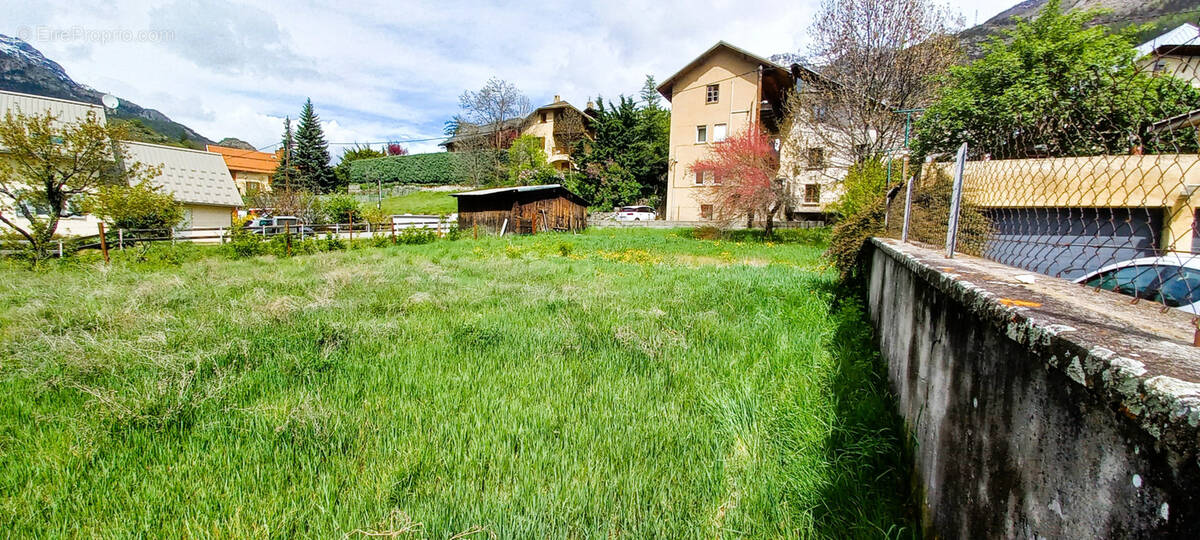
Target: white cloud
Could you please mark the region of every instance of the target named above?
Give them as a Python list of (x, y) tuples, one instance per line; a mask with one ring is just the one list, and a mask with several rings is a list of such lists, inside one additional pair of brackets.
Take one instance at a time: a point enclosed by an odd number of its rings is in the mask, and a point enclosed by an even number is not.
[[(817, 0), (714, 1), (702, 5), (680, 1), (536, 2), (503, 5), (455, 0), (326, 4), (302, 0), (241, 3), (231, 0), (178, 1), (165, 5), (147, 1), (53, 0), (42, 2), (0, 0), (8, 19), (0, 27), (0, 33), (15, 35), (20, 28), (150, 31), (155, 39), (33, 39), (30, 43), (64, 66), (73, 79), (159, 110), (212, 139), (235, 136), (262, 148), (278, 142), (284, 116), (296, 117), (305, 98), (311, 96), (331, 143), (434, 138), (441, 134), (442, 122), (457, 112), (457, 96), (495, 76), (514, 82), (538, 105), (557, 95), (579, 104), (598, 95), (636, 94), (646, 74), (664, 79), (720, 38), (765, 56), (802, 48)], [(413, 151), (437, 151), (436, 140), (405, 144)], [(981, 20), (1005, 8), (995, 0), (985, 0)], [(976, 3), (964, 2), (963, 15), (973, 16)]]

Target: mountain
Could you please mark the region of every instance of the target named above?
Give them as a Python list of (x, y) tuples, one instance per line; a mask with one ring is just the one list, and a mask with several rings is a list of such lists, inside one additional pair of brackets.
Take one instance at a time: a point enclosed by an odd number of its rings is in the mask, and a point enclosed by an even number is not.
[(216, 143), (219, 146), (253, 151), (257, 150), (254, 146), (247, 142), (234, 137), (227, 137)]
[[(1115, 30), (1122, 30), (1130, 26), (1146, 26), (1135, 33), (1134, 40), (1136, 45), (1186, 22), (1194, 22), (1200, 15), (1200, 0), (1062, 0), (1061, 7), (1064, 11), (1102, 9), (1108, 11), (1091, 22), (1096, 25), (1105, 25)], [(1012, 17), (1034, 19), (1048, 0), (1025, 0), (986, 21), (959, 34), (970, 57), (977, 58), (982, 55), (982, 44), (988, 36), (1013, 27)]]
[[(97, 104), (101, 103), (102, 92), (76, 82), (69, 77), (61, 65), (45, 57), (41, 52), (21, 39), (0, 34), (0, 90), (4, 90)], [(116, 111), (108, 113), (108, 118), (125, 122), (133, 139), (149, 142), (172, 144), (202, 149), (205, 145), (213, 142), (186, 126), (173, 121), (157, 110), (144, 108), (128, 100), (122, 99)]]

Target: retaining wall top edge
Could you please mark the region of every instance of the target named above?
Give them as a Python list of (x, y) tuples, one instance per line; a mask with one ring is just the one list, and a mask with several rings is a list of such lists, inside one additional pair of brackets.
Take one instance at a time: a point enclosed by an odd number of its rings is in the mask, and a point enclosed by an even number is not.
[(1129, 297), (1107, 291), (1101, 291), (972, 256), (958, 254), (947, 259), (943, 252), (890, 239), (874, 238), (870, 241), (876, 250), (910, 270), (918, 278), (999, 330), (1004, 336), (1028, 348), (1048, 369), (1064, 372), (1075, 383), (1114, 405), (1114, 414), (1125, 414), (1153, 437), (1186, 456), (1195, 457), (1200, 446), (1200, 348), (1191, 345), (1196, 326), (1192, 315), (1147, 301), (1133, 302)]

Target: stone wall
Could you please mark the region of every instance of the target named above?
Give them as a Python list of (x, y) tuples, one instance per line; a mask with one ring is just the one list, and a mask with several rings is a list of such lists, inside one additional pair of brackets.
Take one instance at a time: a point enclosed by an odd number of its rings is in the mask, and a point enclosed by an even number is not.
[(1129, 298), (963, 255), (948, 260), (939, 252), (893, 241), (874, 239), (867, 260), (869, 308), (900, 411), (910, 431), (926, 535), (947, 538), (1020, 537), (1200, 537), (1200, 384), (1200, 349), (1191, 345), (1195, 327), (1192, 316), (1148, 302), (1132, 303)]

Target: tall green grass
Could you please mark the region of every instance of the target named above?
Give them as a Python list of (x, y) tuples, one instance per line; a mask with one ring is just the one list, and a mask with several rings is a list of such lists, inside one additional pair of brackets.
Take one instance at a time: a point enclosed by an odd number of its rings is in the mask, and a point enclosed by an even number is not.
[(504, 537), (857, 537), (913, 535), (899, 435), (864, 317), (854, 301), (836, 301), (833, 274), (820, 258), (821, 246), (694, 239), (686, 232), (600, 230), (584, 234), (452, 241), (325, 253), (287, 259), (192, 256), (175, 265), (85, 263), (35, 272), (16, 266), (0, 268), (0, 529), (19, 536), (333, 536), (384, 533), (440, 539), (467, 532)]
[[(382, 199), (382, 209), (389, 214), (410, 214), (447, 215), (457, 212), (457, 199), (451, 196), (450, 192), (438, 191), (417, 191), (404, 195), (386, 198)], [(375, 202), (367, 202), (364, 206), (373, 207)]]

